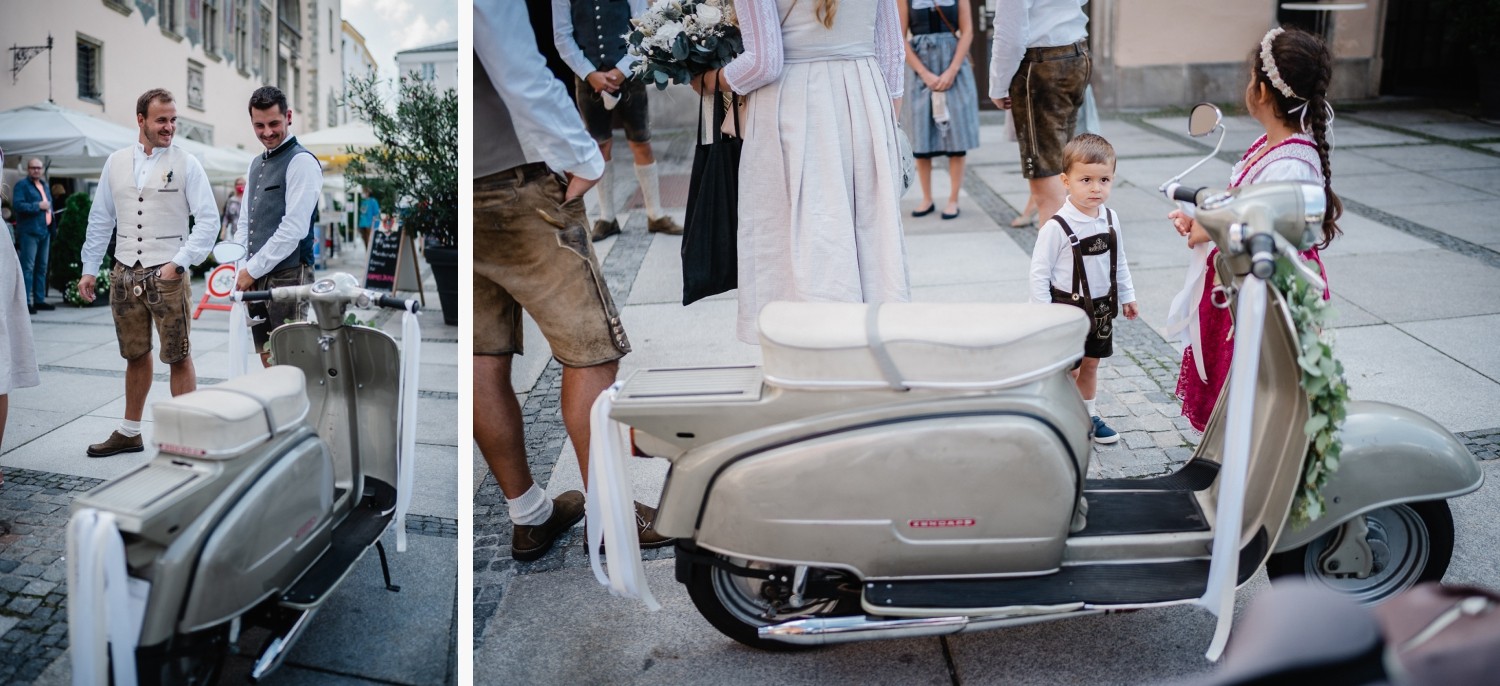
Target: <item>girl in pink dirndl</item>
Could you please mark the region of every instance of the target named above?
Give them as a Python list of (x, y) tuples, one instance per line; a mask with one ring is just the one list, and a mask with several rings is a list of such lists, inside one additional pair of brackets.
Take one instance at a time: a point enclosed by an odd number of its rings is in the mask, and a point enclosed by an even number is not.
[[(1343, 206), (1331, 189), (1329, 125), (1334, 117), (1326, 98), (1332, 70), (1332, 58), (1322, 39), (1301, 30), (1276, 28), (1266, 34), (1252, 62), (1252, 74), (1245, 96), (1250, 114), (1265, 127), (1266, 133), (1254, 142), (1232, 170), (1230, 187), (1276, 181), (1307, 181), (1323, 185), (1328, 201), (1321, 242), (1301, 254), (1303, 258), (1314, 262), (1327, 280), (1320, 253), (1340, 231), (1336, 224)], [(1204, 431), (1230, 371), (1233, 351), (1233, 325), (1230, 309), (1213, 306), (1212, 299), (1218, 280), (1214, 264), (1217, 253), (1203, 229), (1179, 210), (1169, 215), (1180, 234), (1187, 236), (1194, 255), (1183, 291), (1174, 299), (1167, 330), (1186, 344), (1176, 394), (1182, 402), (1182, 413), (1198, 431)]]

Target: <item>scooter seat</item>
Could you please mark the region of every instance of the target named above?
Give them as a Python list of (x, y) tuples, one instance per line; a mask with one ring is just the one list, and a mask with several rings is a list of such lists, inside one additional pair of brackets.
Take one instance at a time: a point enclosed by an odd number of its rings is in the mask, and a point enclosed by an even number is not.
[(154, 442), (161, 451), (193, 457), (226, 459), (293, 427), (304, 421), (309, 409), (304, 373), (296, 366), (278, 365), (163, 401), (153, 405)]
[(772, 302), (762, 309), (759, 320), (765, 381), (770, 385), (791, 388), (880, 388), (999, 389), (1031, 383), (1051, 373), (1071, 367), (1083, 355), (1083, 343), (1090, 326), (1082, 310), (1066, 305), (1042, 304), (838, 303)]

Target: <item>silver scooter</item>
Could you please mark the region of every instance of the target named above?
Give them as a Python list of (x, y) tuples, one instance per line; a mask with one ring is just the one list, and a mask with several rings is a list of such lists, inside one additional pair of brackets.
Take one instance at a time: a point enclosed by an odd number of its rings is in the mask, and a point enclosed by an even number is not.
[[(595, 421), (590, 478), (610, 479), (621, 470), (599, 466), (613, 452), (658, 457), (671, 461), (655, 528), (679, 539), (675, 571), (700, 613), (727, 637), (769, 650), (870, 639), (943, 635), (1148, 607), (1198, 602), (1216, 610), (1227, 638), (1226, 598), (1264, 564), (1275, 574), (1304, 575), (1370, 603), (1444, 574), (1451, 554), (1454, 529), (1446, 500), (1476, 490), (1484, 478), (1474, 458), (1448, 430), (1414, 411), (1378, 402), (1351, 402), (1340, 432), (1344, 448), (1338, 470), (1324, 489), (1324, 516), (1299, 530), (1288, 523), (1308, 447), (1309, 400), (1300, 385), (1297, 335), (1283, 294), (1266, 282), (1277, 260), (1296, 261), (1296, 252), (1319, 239), (1326, 204), (1321, 187), (1275, 182), (1216, 192), (1179, 189), (1173, 183), (1168, 195), (1191, 203), (1225, 257), (1218, 266), (1237, 316), (1236, 370), (1193, 458), (1171, 475), (1137, 479), (1089, 479), (1090, 418), (1068, 372), (1080, 358), (1088, 323), (1078, 308), (1054, 305), (770, 303), (760, 314), (762, 366), (638, 370), (600, 399)], [(1218, 112), (1207, 106), (1192, 117), (1194, 136), (1220, 128)], [(642, 595), (614, 575), (626, 557), (610, 566), (610, 581), (619, 595)], [(1304, 280), (1320, 277), (1299, 265)]]
[(394, 590), (381, 537), (397, 515), (400, 479), (397, 420), (402, 361), (396, 342), (383, 331), (345, 322), (348, 306), (403, 309), (415, 315), (420, 304), (361, 289), (350, 274), (336, 273), (309, 285), (235, 294), (241, 300), (300, 300), (309, 302), (317, 322), (290, 323), (275, 330), (270, 338), (275, 365), (153, 405), (155, 457), (148, 463), (74, 499), (68, 537), (70, 638), (74, 684), (213, 684), (240, 631), (253, 626), (270, 631), (250, 676), (256, 681), (277, 667), (327, 598), (372, 545), (378, 549), (387, 589)]

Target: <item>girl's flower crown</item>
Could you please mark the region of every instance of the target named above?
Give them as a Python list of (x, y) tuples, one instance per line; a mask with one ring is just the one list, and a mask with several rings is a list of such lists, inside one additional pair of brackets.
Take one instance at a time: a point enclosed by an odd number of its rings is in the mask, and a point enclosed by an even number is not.
[(1281, 77), (1272, 53), (1272, 43), (1276, 37), (1284, 33), (1284, 28), (1276, 27), (1267, 32), (1261, 40), (1260, 45), (1260, 55), (1262, 63), (1262, 69), (1274, 88), (1287, 98), (1303, 99), (1296, 95), (1292, 89)]

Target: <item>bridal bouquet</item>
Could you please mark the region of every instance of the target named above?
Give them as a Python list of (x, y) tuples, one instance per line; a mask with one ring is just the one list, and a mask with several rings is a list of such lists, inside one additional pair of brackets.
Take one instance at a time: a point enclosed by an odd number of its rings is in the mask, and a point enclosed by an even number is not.
[(687, 84), (694, 75), (723, 66), (743, 51), (742, 38), (735, 19), (732, 0), (658, 0), (645, 13), (631, 20), (634, 27), (627, 39), (630, 53), (639, 58), (632, 75), (654, 85), (659, 89), (665, 89), (669, 82)]

